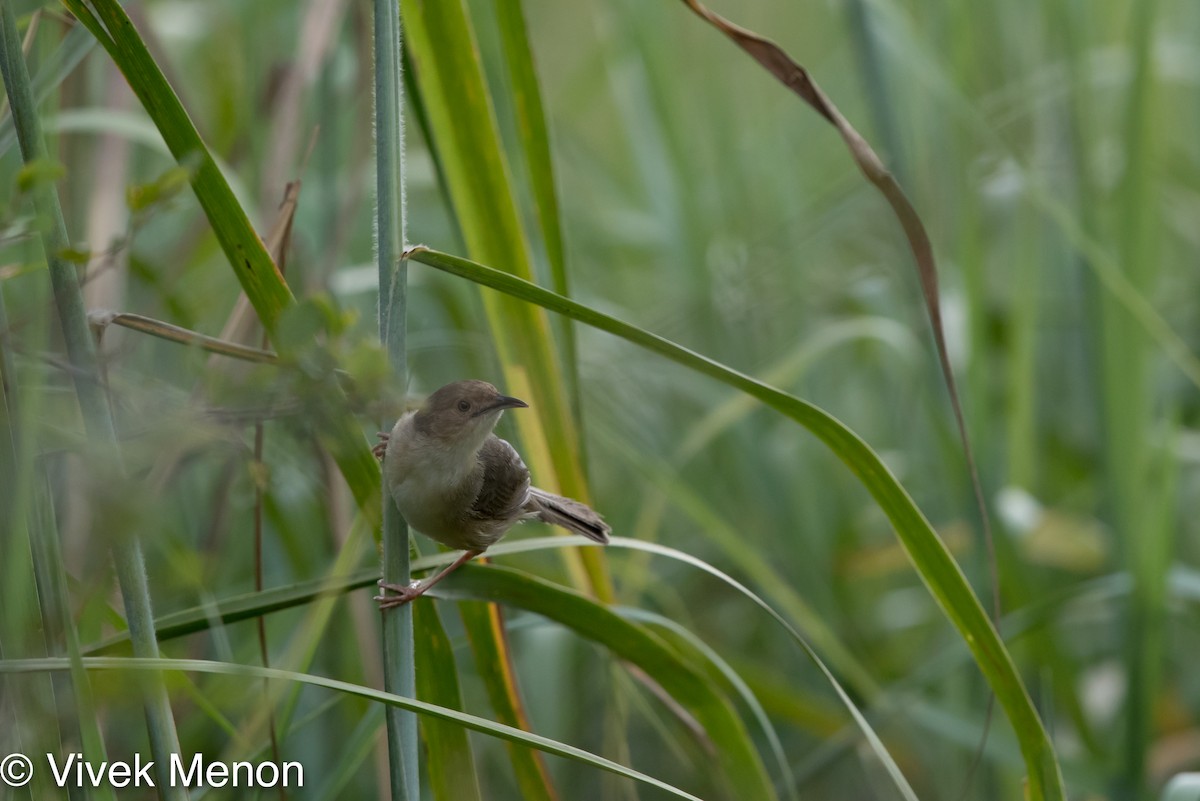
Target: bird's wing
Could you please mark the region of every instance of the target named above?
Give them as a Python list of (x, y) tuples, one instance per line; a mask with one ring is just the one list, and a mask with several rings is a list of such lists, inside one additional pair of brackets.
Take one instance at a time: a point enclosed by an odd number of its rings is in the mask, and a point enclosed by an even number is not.
[(470, 513), (473, 518), (484, 520), (513, 520), (522, 515), (522, 509), (528, 498), (530, 487), (530, 473), (517, 451), (506, 441), (492, 434), (481, 447), (478, 458), (483, 466), (484, 472), (479, 492), (473, 502)]

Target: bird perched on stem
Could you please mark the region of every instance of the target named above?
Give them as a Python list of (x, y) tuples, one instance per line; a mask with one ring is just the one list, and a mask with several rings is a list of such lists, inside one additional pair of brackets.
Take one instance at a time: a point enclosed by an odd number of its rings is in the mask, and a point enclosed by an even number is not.
[(384, 483), (406, 521), (417, 530), (447, 546), (465, 552), (439, 574), (407, 586), (379, 582), (380, 587), (398, 594), (375, 596), (381, 609), (397, 607), (417, 598), (450, 573), (494, 544), (513, 526), (528, 519), (538, 519), (606, 544), (611, 529), (596, 512), (582, 503), (531, 486), (529, 471), (515, 448), (492, 433), (505, 408), (527, 408), (526, 402), (502, 394), (491, 384), (478, 380), (465, 380), (445, 385), (429, 396), (422, 408), (400, 417), (390, 434), (380, 433), (381, 442), (373, 451), (383, 459)]

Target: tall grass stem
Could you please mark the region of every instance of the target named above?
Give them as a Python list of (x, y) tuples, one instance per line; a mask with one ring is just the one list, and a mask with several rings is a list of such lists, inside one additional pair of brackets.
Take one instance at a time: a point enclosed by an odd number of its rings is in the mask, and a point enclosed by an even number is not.
[[(376, 200), (376, 252), (379, 280), (378, 324), (381, 341), (385, 344), (398, 387), (403, 388), (407, 380), (406, 324), (407, 274), (401, 258), (405, 240), (402, 103), (403, 94), (399, 8), (396, 0), (374, 0), (374, 52), (377, 195)], [(415, 698), (415, 667), (412, 606), (405, 605), (383, 612), (384, 687), (389, 693)], [(386, 713), (392, 799), (419, 799), (419, 786), (416, 714), (390, 706)], [(382, 496), (383, 512), (382, 545), (384, 582), (405, 585), (411, 580), (408, 527), (386, 490)]]

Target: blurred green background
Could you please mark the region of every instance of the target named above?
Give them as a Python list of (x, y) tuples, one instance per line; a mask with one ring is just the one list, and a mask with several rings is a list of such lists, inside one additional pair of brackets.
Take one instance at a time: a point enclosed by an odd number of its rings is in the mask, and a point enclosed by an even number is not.
[[(1155, 797), (1174, 773), (1200, 769), (1197, 500), (1199, 491), (1197, 214), (1200, 210), (1200, 5), (1157, 0), (1017, 3), (753, 0), (717, 9), (785, 46), (881, 154), (922, 214), (939, 258), (946, 329), (996, 533), (1005, 638), (1052, 738), (1072, 799)], [(812, 401), (846, 423), (886, 460), (986, 599), (991, 587), (965, 467), (908, 250), (887, 206), (857, 171), (833, 129), (678, 2), (525, 2), (549, 127), (573, 297)], [(706, 378), (582, 325), (576, 328), (583, 442), (593, 501), (618, 535), (663, 543), (699, 557), (741, 579), (801, 627), (865, 713), (921, 799), (960, 799), (987, 713), (987, 691), (963, 645), (913, 571), (881, 511), (842, 464), (807, 432)], [(263, 488), (265, 586), (278, 587), (323, 576), (349, 538), (352, 568), (376, 559), (323, 445), (312, 371), (241, 365), (113, 326), (100, 342), (129, 479), (91, 471), (21, 173), (7, 113), (0, 155), (0, 286), (8, 313), (1, 344), (23, 390), (5, 420), (34, 450), (9, 473), (2, 526), (16, 533), (18, 514), (58, 524), (78, 635), (85, 646), (120, 628), (107, 544), (132, 533), (142, 537), (158, 615), (253, 590), (255, 486)], [(287, 180), (302, 179), (285, 276), (319, 322), (286, 329), (299, 341), (321, 332), (310, 358), (343, 366), (358, 383), (349, 400), (369, 437), (401, 409), (400, 388), (388, 384), (376, 342), (369, 4), (332, 0), (150, 0), (128, 10), (261, 233), (271, 229)], [(87, 308), (134, 312), (217, 337), (240, 291), (192, 194), (171, 182), (174, 161), (105, 52), (48, 4), (29, 43), (30, 72), (64, 63), (42, 106), (68, 229), (86, 267)], [(767, 618), (722, 584), (684, 566), (627, 551), (607, 557), (619, 605), (666, 616), (710, 646), (747, 682), (776, 729), (802, 798), (900, 798), (823, 678)], [(709, 798), (725, 792), (695, 767), (709, 758), (675, 713), (602, 648), (541, 617), (512, 609), (505, 620), (532, 730), (633, 766)], [(277, 705), (282, 757), (304, 761), (309, 785), (296, 798), (365, 798), (387, 793), (382, 715), (376, 706), (308, 688)], [(409, 393), (417, 397), (459, 377), (504, 381), (479, 288), (416, 264), (409, 269)], [(381, 687), (377, 615), (363, 588), (337, 601), (326, 617), (304, 606), (265, 617), (273, 664)], [(184, 749), (245, 760), (265, 747), (260, 686), (230, 677), (196, 676), (169, 682)], [(406, 108), (408, 240), (452, 253), (465, 252), (416, 111)], [(46, 653), (28, 540), (7, 534), (0, 542), (0, 641), (5, 659)], [(4, 676), (0, 750), (56, 750), (61, 724), (47, 676)], [(515, 165), (521, 144), (492, 2), (468, 4), (504, 141)], [(95, 674), (92, 686), (112, 756), (146, 751), (140, 705), (120, 674)], [(1001, 713), (966, 798), (1020, 798), (1023, 764)], [(166, 655), (260, 663), (255, 623), (243, 621), (163, 645)], [(547, 761), (563, 799), (653, 799), (667, 796), (579, 764)], [(502, 744), (470, 735), (485, 799), (522, 798)], [(436, 602), (457, 654), (466, 710), (493, 717), (452, 601)], [(538, 552), (499, 560), (555, 582), (571, 582), (560, 555)], [(534, 214), (526, 175), (512, 168), (526, 220)], [(266, 417), (262, 465), (254, 459), (254, 419)], [(546, 257), (537, 250), (538, 281), (551, 285)], [(40, 5), (16, 3), (23, 23)]]

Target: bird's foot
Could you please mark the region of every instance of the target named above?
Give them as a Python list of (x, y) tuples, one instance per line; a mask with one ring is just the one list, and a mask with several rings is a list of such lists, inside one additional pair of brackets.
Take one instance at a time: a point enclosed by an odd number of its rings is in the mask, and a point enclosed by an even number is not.
[(382, 590), (397, 593), (396, 595), (389, 595), (383, 594), (374, 596), (374, 600), (378, 602), (380, 610), (384, 610), (398, 607), (408, 603), (424, 594), (426, 588), (418, 581), (414, 581), (407, 585), (388, 583), (381, 580), (377, 584)]
[(390, 438), (390, 434), (386, 432), (378, 432), (377, 436), (382, 441), (372, 448), (373, 455), (378, 459), (382, 460), (386, 453), (386, 449)]

